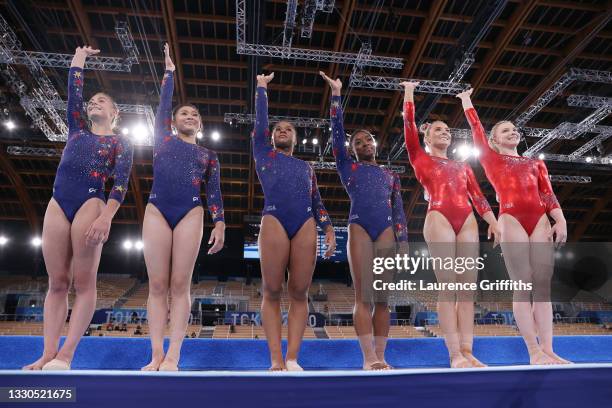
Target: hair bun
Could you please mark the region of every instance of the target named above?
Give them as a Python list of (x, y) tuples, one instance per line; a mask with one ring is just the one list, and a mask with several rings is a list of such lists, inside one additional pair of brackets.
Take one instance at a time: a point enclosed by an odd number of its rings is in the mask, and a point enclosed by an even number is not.
[(419, 128), (420, 132), (425, 133), (430, 128), (431, 124), (430, 122), (426, 122), (422, 124), (421, 124)]

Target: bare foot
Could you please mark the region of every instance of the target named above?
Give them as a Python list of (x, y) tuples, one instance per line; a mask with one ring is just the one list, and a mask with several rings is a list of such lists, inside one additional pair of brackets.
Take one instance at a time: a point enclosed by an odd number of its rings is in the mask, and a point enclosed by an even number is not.
[(451, 368), (472, 368), (473, 366), (468, 359), (465, 358), (462, 354), (458, 354), (458, 355), (450, 357), (450, 364)]
[(560, 365), (561, 364), (573, 364), (572, 362), (561, 357), (555, 353), (551, 350), (541, 350), (550, 357), (558, 361)]
[(52, 371), (60, 370), (64, 371), (66, 370), (70, 370), (70, 362), (63, 360), (60, 359), (56, 357), (45, 364), (42, 368), (42, 370), (54, 370)]
[(30, 364), (23, 367), (22, 366), (22, 370), (41, 370), (44, 365), (50, 361), (54, 359), (57, 353), (53, 354), (55, 355), (44, 355), (42, 356), (37, 360), (33, 363)]
[(541, 350), (538, 350), (531, 354), (530, 355), (530, 364), (533, 365), (552, 365), (561, 364), (561, 363), (547, 354), (545, 353)]
[(483, 363), (474, 356), (471, 352), (467, 351), (461, 351), (463, 357), (467, 359), (473, 367), (479, 367), (477, 368), (487, 367), (487, 365)]
[(390, 370), (391, 368), (388, 364), (378, 361), (376, 361), (370, 364), (366, 364), (363, 366), (363, 370), (370, 371), (377, 371)]
[(149, 364), (141, 368), (141, 371), (158, 371), (160, 366), (164, 359), (164, 355), (160, 355), (162, 356), (154, 356)]
[(163, 361), (159, 366), (158, 371), (178, 371), (178, 361), (175, 359), (166, 355), (166, 356)]
[(271, 366), (268, 370), (271, 371), (287, 371), (287, 369), (283, 362), (278, 363), (274, 362), (273, 362)]
[(288, 360), (285, 362), (286, 370), (289, 371), (304, 371), (302, 367), (297, 363), (297, 360)]

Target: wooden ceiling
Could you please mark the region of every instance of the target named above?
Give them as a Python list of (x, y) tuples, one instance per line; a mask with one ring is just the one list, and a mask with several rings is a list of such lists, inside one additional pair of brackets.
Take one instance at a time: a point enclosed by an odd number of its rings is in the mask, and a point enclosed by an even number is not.
[[(348, 65), (238, 55), (236, 51), (235, 0), (66, 0), (14, 1), (0, 0), (0, 10), (28, 51), (72, 53), (76, 46), (87, 43), (100, 48), (103, 55), (121, 57), (122, 49), (113, 29), (117, 20), (127, 20), (140, 53), (140, 65), (134, 65), (131, 72), (88, 71), (84, 93), (104, 88), (120, 103), (149, 103), (155, 108), (158, 102), (158, 82), (163, 71), (162, 43), (170, 41), (179, 74), (174, 100), (195, 103), (205, 119), (206, 135), (202, 144), (219, 152), (222, 169), (222, 187), (228, 226), (241, 229), (244, 216), (260, 214), (264, 198), (253, 168), (248, 135), (251, 127), (223, 124), (224, 113), (251, 113), (255, 71), (277, 73), (270, 90), (270, 114), (309, 117), (328, 117), (329, 92), (318, 75), (319, 69), (340, 77), (347, 86), (352, 67)], [(475, 86), (474, 102), (486, 127), (514, 112), (522, 112), (572, 67), (612, 71), (612, 1), (510, 0), (477, 46), (474, 63), (462, 80)], [(301, 38), (297, 29), (292, 41), (295, 47), (335, 51), (358, 52), (363, 41), (371, 41), (373, 55), (404, 58), (404, 70), (365, 69), (368, 74), (444, 80), (439, 73), (450, 62), (445, 59), (485, 1), (439, 0), (337, 0), (333, 13), (317, 13), (312, 38)], [(1, 83), (0, 105), (20, 127), (10, 132), (2, 126), (0, 140), (0, 219), (4, 222), (16, 222), (39, 231), (60, 157), (16, 156), (7, 154), (6, 147), (13, 145), (63, 148), (61, 143), (48, 142), (22, 113), (17, 98)], [(570, 240), (607, 241), (612, 235), (612, 186), (609, 178), (612, 167), (549, 162), (550, 174), (592, 176), (590, 184), (553, 184), (568, 219)], [(379, 139), (379, 157), (385, 160), (390, 147), (401, 136), (401, 92), (350, 88), (345, 115), (346, 129), (369, 128)], [(612, 96), (612, 85), (575, 82), (527, 123), (533, 127), (553, 128), (565, 121), (579, 122), (593, 110), (567, 106), (566, 97), (573, 94)], [(247, 37), (250, 42), (278, 45), (281, 41), (287, 1), (279, 0), (259, 1), (247, 1)], [(128, 196), (116, 218), (116, 223), (140, 224), (152, 182), (151, 148), (137, 147)], [(420, 240), (427, 202), (405, 158), (393, 163), (408, 166), (401, 179), (411, 238)], [(349, 200), (335, 171), (316, 171), (323, 199), (333, 218), (347, 219)], [(453, 127), (467, 127), (457, 98), (443, 95), (433, 108), (429, 117), (444, 120)], [(319, 137), (319, 147), (315, 148), (309, 143), (297, 155), (315, 161), (329, 138), (329, 131), (299, 131), (301, 137)], [(546, 152), (569, 153), (593, 136), (588, 134), (581, 138), (549, 144)], [(63, 97), (66, 89), (66, 69), (45, 69)], [(496, 206), (495, 195), (476, 161), (471, 161), (489, 201)], [(223, 138), (215, 142), (208, 137), (213, 130), (218, 130)], [(611, 154), (611, 139), (604, 143), (604, 154)], [(130, 126), (137, 118), (126, 116), (123, 125)], [(527, 139), (522, 150), (536, 141)], [(612, 125), (609, 117), (600, 124)]]

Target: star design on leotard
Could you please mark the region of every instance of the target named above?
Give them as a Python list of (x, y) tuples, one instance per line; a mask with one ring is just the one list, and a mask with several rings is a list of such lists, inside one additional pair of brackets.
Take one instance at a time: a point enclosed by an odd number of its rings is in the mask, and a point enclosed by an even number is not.
[(114, 186), (113, 189), (119, 192), (123, 192), (126, 191), (125, 187), (124, 187), (120, 185), (118, 186)]
[(75, 71), (74, 73), (74, 77), (77, 78), (81, 78), (81, 71)]

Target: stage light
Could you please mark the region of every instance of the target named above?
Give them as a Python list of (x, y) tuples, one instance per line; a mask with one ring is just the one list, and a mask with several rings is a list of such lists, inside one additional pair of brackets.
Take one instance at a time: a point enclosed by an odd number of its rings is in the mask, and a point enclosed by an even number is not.
[(10, 120), (5, 121), (4, 125), (9, 131), (15, 129), (16, 127), (16, 126), (15, 122), (9, 119)]
[(471, 150), (469, 146), (466, 144), (462, 144), (458, 149), (458, 153), (462, 160), (463, 160), (467, 159), (470, 155), (471, 154)]
[(585, 159), (587, 163), (591, 163), (592, 162), (592, 158), (590, 157), (586, 157), (586, 159)]
[(317, 138), (313, 138), (312, 141), (313, 145), (317, 145), (318, 144), (318, 140)]
[(8, 238), (4, 236), (0, 236), (0, 246), (3, 246), (7, 244), (9, 240), (8, 239)]
[(478, 158), (480, 154), (480, 150), (478, 148), (474, 147), (472, 149), (472, 156), (476, 158)]
[(140, 142), (143, 141), (147, 137), (149, 133), (146, 127), (142, 125), (137, 125), (132, 129), (132, 133), (134, 137), (135, 140)]
[(41, 246), (42, 242), (42, 241), (39, 237), (35, 237), (31, 240), (31, 244), (35, 247), (37, 247)]
[(134, 247), (134, 248), (138, 250), (142, 250), (144, 246), (143, 242), (139, 240), (135, 242)]
[(219, 132), (217, 131), (213, 131), (211, 135), (211, 137), (213, 141), (217, 141), (219, 140), (221, 136)]
[(196, 135), (197, 139), (202, 139), (203, 137), (203, 135), (201, 131), (198, 131)]
[(129, 133), (129, 129), (127, 127), (123, 127), (121, 133), (124, 135), (128, 135)]
[(129, 251), (130, 250), (133, 248), (133, 244), (131, 240), (125, 240), (123, 243), (123, 247), (124, 249)]
[(544, 160), (545, 156), (543, 153), (540, 153), (538, 156), (538, 157), (540, 160)]

